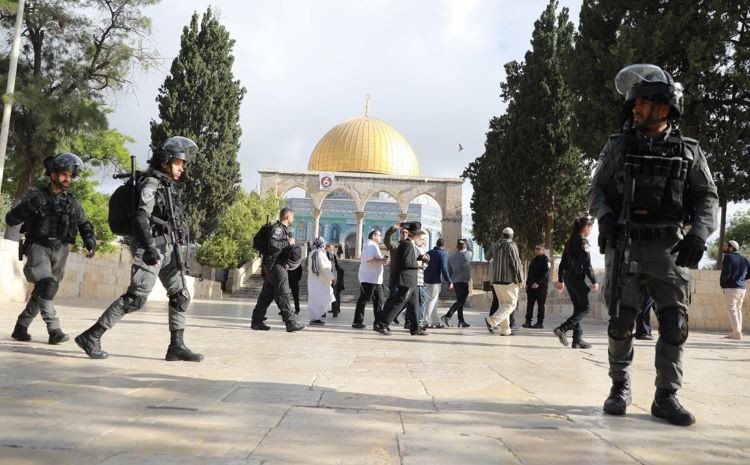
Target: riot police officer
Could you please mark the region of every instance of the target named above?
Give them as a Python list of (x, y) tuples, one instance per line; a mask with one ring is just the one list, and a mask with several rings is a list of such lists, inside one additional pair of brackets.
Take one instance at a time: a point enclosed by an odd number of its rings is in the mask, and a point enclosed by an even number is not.
[[(673, 424), (686, 426), (694, 423), (695, 417), (679, 403), (676, 394), (682, 383), (682, 348), (688, 336), (688, 310), (691, 280), (689, 268), (697, 266), (703, 254), (707, 237), (714, 231), (718, 197), (705, 157), (697, 141), (680, 135), (676, 123), (683, 110), (682, 87), (666, 72), (654, 65), (638, 64), (622, 68), (615, 80), (617, 91), (625, 97), (627, 120), (621, 133), (612, 136), (602, 151), (588, 194), (591, 213), (598, 218), (601, 233), (606, 240), (605, 258), (608, 284), (605, 288), (605, 298), (610, 307), (620, 305), (619, 315), (611, 315), (609, 325), (609, 362), (612, 387), (603, 407), (605, 414), (624, 415), (631, 400), (630, 383), (633, 355), (633, 324), (645, 292), (651, 295), (656, 303), (660, 334), (656, 347), (656, 395), (651, 407), (651, 414)], [(622, 271), (618, 275), (620, 286), (610, 290), (614, 267)], [(625, 260), (615, 261), (615, 255), (627, 259), (627, 267), (620, 266)]]
[(167, 291), (169, 299), (168, 310), (171, 337), (165, 360), (170, 361), (182, 360), (200, 362), (204, 355), (192, 351), (184, 345), (185, 316), (190, 300), (179, 256), (179, 244), (186, 235), (187, 227), (176, 181), (180, 178), (191, 154), (197, 150), (196, 143), (184, 137), (176, 136), (169, 138), (153, 152), (149, 168), (137, 181), (137, 208), (132, 219), (131, 251), (133, 255), (130, 284), (126, 292), (111, 304), (103, 313), (95, 324), (74, 339), (90, 358), (99, 359), (107, 358), (108, 354), (101, 349), (100, 339), (104, 332), (110, 329), (126, 314), (140, 309), (144, 304), (158, 277)]
[(289, 284), (288, 269), (289, 249), (296, 244), (289, 228), (294, 221), (294, 212), (288, 208), (283, 208), (280, 212), (278, 221), (272, 225), (268, 231), (268, 236), (264, 238), (265, 244), (265, 250), (262, 257), (262, 272), (264, 279), (263, 286), (252, 314), (251, 329), (264, 331), (271, 329), (264, 322), (268, 306), (273, 300), (277, 303), (288, 333), (301, 330), (306, 326), (295, 321), (290, 304), (291, 290)]
[(70, 153), (62, 153), (44, 160), (45, 174), (49, 176), (51, 182), (46, 186), (29, 190), (18, 204), (6, 214), (6, 223), (10, 226), (23, 224), (21, 231), (26, 237), (19, 242), (19, 259), (25, 254), (27, 258), (24, 268), (24, 274), (28, 282), (34, 283), (34, 290), (24, 310), (18, 317), (12, 336), (17, 341), (31, 341), (28, 328), (34, 318), (40, 311), (47, 327), (50, 344), (58, 344), (69, 340), (69, 336), (60, 329), (60, 323), (55, 310), (53, 300), (64, 274), (64, 270), (69, 251), (69, 245), (75, 242), (76, 236), (80, 233), (89, 258), (93, 256), (96, 246), (95, 232), (80, 203), (68, 190), (72, 181), (83, 169), (83, 163), (77, 155)]

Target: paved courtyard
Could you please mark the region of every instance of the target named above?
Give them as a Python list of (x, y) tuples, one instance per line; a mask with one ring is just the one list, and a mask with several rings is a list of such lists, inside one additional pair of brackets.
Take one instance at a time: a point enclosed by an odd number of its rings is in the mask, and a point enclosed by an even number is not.
[[(36, 320), (30, 329), (34, 342), (19, 343), (8, 337), (22, 304), (0, 301), (0, 464), (110, 465), (389, 464), (750, 464), (750, 343), (725, 342), (718, 333), (692, 332), (686, 348), (685, 378), (681, 399), (699, 420), (689, 428), (674, 427), (651, 417), (649, 409), (653, 393), (653, 342), (637, 341), (633, 403), (626, 418), (603, 417), (600, 407), (608, 391), (605, 326), (588, 322), (586, 337), (594, 347), (585, 351), (562, 348), (550, 331), (557, 321), (548, 321), (546, 330), (521, 330), (516, 337), (490, 336), (477, 312), (467, 314), (472, 328), (436, 330), (421, 339), (397, 329), (392, 337), (350, 328), (352, 307), (345, 307), (342, 317), (292, 335), (284, 332), (274, 305), (269, 312), (270, 332), (249, 331), (249, 305), (236, 300), (193, 303), (185, 337), (190, 347), (206, 354), (202, 364), (163, 361), (169, 338), (164, 304), (156, 303), (128, 316), (102, 339), (109, 360), (89, 360), (72, 340), (59, 346), (48, 346), (42, 320)], [(108, 303), (65, 299), (57, 304), (65, 330), (74, 336), (92, 324)]]

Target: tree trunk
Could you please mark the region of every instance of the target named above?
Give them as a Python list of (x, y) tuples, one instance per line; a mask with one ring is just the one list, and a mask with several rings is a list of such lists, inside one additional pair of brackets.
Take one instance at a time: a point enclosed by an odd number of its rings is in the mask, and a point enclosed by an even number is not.
[(719, 236), (717, 257), (716, 264), (716, 270), (722, 270), (723, 254), (722, 250), (725, 242), (727, 203), (725, 202), (720, 205), (721, 209), (720, 222), (720, 232)]
[(555, 269), (554, 265), (553, 254), (553, 235), (554, 213), (554, 195), (552, 198), (552, 204), (551, 208), (547, 212), (545, 218), (545, 247), (549, 250), (551, 265), (549, 276), (549, 281), (552, 282), (554, 281), (553, 277)]

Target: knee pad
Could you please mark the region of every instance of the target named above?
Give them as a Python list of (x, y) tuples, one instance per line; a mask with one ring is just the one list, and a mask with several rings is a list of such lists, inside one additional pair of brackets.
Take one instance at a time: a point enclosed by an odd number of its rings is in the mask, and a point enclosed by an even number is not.
[(182, 289), (176, 293), (169, 296), (169, 306), (174, 308), (180, 312), (185, 312), (187, 309), (191, 299), (187, 289)]
[(33, 294), (43, 299), (48, 300), (53, 300), (54, 297), (59, 288), (59, 283), (53, 278), (47, 278), (37, 281), (34, 288)]
[(133, 294), (127, 293), (122, 296), (124, 305), (125, 306), (124, 311), (125, 314), (139, 310), (144, 304), (147, 298), (141, 297)]
[(634, 323), (637, 312), (634, 308), (621, 306), (619, 317), (611, 317), (609, 322), (608, 333), (609, 337), (616, 340), (624, 340), (632, 337), (633, 333)]
[(687, 340), (688, 334), (688, 318), (687, 314), (684, 310), (677, 308), (665, 308), (658, 311), (659, 331), (661, 337), (666, 342), (673, 345), (680, 346)]

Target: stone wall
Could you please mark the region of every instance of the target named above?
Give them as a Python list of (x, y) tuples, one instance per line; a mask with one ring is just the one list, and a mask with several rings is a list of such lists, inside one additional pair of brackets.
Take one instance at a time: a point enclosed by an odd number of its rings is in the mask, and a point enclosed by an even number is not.
[[(698, 329), (730, 331), (730, 325), (723, 295), (722, 290), (719, 286), (720, 271), (712, 270), (691, 270), (693, 277), (689, 315), (689, 323), (691, 328)], [(474, 283), (474, 293), (471, 297), (471, 304), (473, 308), (478, 309), (489, 308), (491, 301), (491, 293), (481, 292), (482, 282), (488, 280), (488, 263), (483, 263), (472, 263), (472, 276)], [(566, 291), (558, 293), (551, 283), (546, 308), (547, 315), (557, 319), (566, 318), (572, 314), (572, 305)], [(607, 308), (603, 301), (603, 295), (601, 290), (592, 296), (592, 311), (586, 318), (607, 322), (608, 318)], [(750, 330), (750, 296), (746, 297), (743, 307), (743, 326), (745, 330)], [(519, 308), (515, 316), (517, 321), (522, 323), (525, 315), (526, 303), (525, 292), (521, 292)], [(603, 270), (597, 270), (597, 279), (600, 284), (604, 282)], [(654, 327), (659, 327), (655, 317), (651, 319)]]
[[(68, 259), (64, 278), (57, 293), (57, 297), (78, 297), (88, 299), (114, 299), (124, 293), (129, 281), (132, 258), (127, 248), (121, 247), (119, 251), (105, 256), (96, 256), (90, 259), (79, 253), (70, 253)], [(24, 302), (34, 286), (26, 282), (23, 273), (23, 262), (19, 261), (17, 255), (18, 242), (0, 239), (0, 301), (11, 301)], [(213, 270), (206, 268), (195, 274), (203, 274), (204, 280), (186, 276), (187, 285), (193, 299), (222, 299), (221, 282), (205, 279), (213, 276)], [(166, 292), (158, 280), (148, 300), (167, 301)]]

